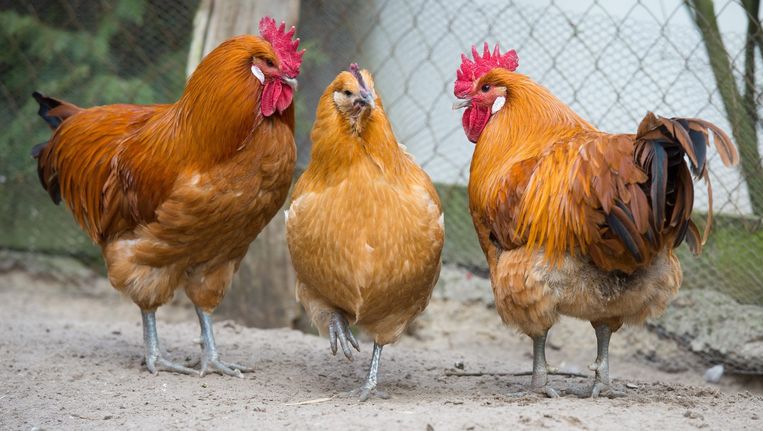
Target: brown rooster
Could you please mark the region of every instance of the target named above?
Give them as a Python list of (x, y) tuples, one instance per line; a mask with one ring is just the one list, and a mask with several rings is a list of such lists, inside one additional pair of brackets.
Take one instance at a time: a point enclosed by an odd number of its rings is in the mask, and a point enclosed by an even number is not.
[(374, 337), (374, 348), (368, 377), (364, 385), (353, 393), (365, 400), (372, 395), (387, 397), (376, 386), (382, 346), (397, 340), (407, 326), (426, 306), (439, 275), (441, 250), (443, 246), (443, 217), (439, 199), (431, 180), (397, 141), (375, 90), (371, 75), (352, 64), (349, 72), (341, 72), (325, 91), (319, 102), (312, 137), (313, 145), (311, 162), (296, 184), (286, 222), (288, 244), (298, 279), (296, 295), (321, 333), (329, 333), (331, 350), (336, 355), (338, 339), (347, 358), (353, 360), (349, 344), (359, 350), (359, 346), (349, 328), (349, 323), (358, 325)]
[[(39, 114), (55, 131), (50, 141), (34, 148), (40, 180), (56, 204), (63, 200), (83, 229), (101, 247), (112, 286), (132, 299), (142, 310), (147, 369), (153, 374), (162, 369), (188, 374), (214, 372), (240, 377), (248, 368), (220, 361), (213, 337), (211, 314), (221, 300), (249, 245), (285, 201), (295, 166), (294, 115), (292, 100), (303, 51), (297, 51), (299, 40), (291, 41), (295, 29), (286, 32), (283, 22), (278, 28), (274, 20), (265, 17), (260, 23), (260, 37), (247, 35), (229, 39), (207, 55), (190, 78), (182, 97), (176, 103), (160, 105), (109, 105), (85, 109), (35, 93), (40, 106)], [(170, 300), (176, 289), (183, 288), (196, 307), (201, 329), (203, 351), (200, 372), (168, 361), (160, 354), (155, 323), (155, 310)]]
[(703, 120), (688, 118), (662, 118), (648, 113), (634, 134), (610, 134), (599, 131), (545, 89), (526, 76), (514, 72), (519, 61), (514, 50), (502, 55), (497, 46), (491, 54), (486, 43), (482, 57), (473, 47), (473, 61), (463, 56), (454, 91), (460, 100), (453, 108), (467, 107), (462, 122), (469, 140), (476, 143), (468, 188), (470, 209), (480, 242), (487, 259), (498, 312), (506, 323), (515, 326), (534, 340), (533, 389), (556, 397), (558, 392), (547, 386), (547, 365), (545, 359), (545, 339), (548, 330), (562, 314), (590, 321), (597, 335), (597, 358), (590, 368), (596, 371), (594, 386), (585, 395), (614, 394), (609, 380), (608, 349), (609, 337), (625, 323), (642, 323), (647, 318), (661, 314), (679, 289), (683, 273), (673, 250), (685, 240), (695, 254), (700, 252), (711, 223), (711, 208), (703, 236), (691, 220), (694, 198), (692, 175), (706, 179), (710, 193), (706, 153), (710, 132), (723, 162), (728, 166), (738, 162), (736, 149), (722, 130)]

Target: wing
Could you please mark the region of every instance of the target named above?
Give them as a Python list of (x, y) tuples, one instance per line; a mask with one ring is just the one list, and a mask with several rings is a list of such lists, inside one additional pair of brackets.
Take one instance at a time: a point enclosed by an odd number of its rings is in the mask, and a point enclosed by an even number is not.
[(528, 182), (518, 208), (517, 233), (531, 249), (542, 247), (547, 257), (554, 263), (566, 253), (579, 253), (597, 255), (601, 253), (617, 257), (622, 256), (629, 243), (613, 240), (608, 222), (620, 222), (622, 213), (629, 214), (633, 217), (626, 227), (635, 227), (633, 232), (636, 252), (640, 252), (645, 246), (641, 240), (641, 235), (648, 235), (648, 201), (641, 186), (648, 178), (645, 172), (635, 165), (633, 157), (634, 139), (632, 135), (610, 135), (593, 131), (584, 131), (551, 146), (540, 158)]
[[(143, 193), (135, 190), (130, 180), (131, 176), (119, 163), (119, 157), (126, 144), (145, 123), (166, 105), (110, 105), (83, 110), (62, 122), (48, 144), (41, 149), (38, 156), (38, 168), (43, 184), (52, 185), (58, 191), (80, 225), (94, 241), (100, 243), (132, 228), (141, 221), (140, 212), (135, 210), (135, 202), (130, 199), (131, 195)], [(149, 192), (144, 206), (156, 206), (158, 199)]]

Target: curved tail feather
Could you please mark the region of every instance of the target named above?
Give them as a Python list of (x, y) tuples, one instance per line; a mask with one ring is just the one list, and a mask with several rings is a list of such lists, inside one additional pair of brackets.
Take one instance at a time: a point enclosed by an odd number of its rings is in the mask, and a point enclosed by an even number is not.
[[(39, 105), (38, 114), (49, 126), (52, 130), (56, 130), (61, 124), (66, 119), (82, 110), (82, 108), (68, 102), (46, 96), (36, 91), (32, 95)], [(48, 142), (44, 142), (34, 146), (31, 151), (31, 155), (38, 161), (38, 175), (41, 185), (49, 194), (54, 203), (59, 204), (61, 200), (60, 187), (56, 173), (47, 177), (44, 173), (44, 168), (45, 152), (48, 146)]]

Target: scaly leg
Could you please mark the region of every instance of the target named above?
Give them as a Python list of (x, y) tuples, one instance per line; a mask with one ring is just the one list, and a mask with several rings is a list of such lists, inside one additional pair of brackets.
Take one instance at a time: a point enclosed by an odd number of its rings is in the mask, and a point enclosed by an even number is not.
[(201, 331), (202, 354), (201, 359), (201, 376), (214, 372), (235, 377), (243, 378), (242, 372), (252, 372), (253, 369), (233, 363), (228, 363), (219, 359), (219, 354), (216, 348), (213, 331), (213, 325), (211, 315), (200, 308), (196, 306), (196, 311), (199, 319)]
[(531, 386), (534, 391), (542, 393), (549, 397), (554, 398), (559, 397), (559, 393), (548, 385), (548, 375), (549, 369), (545, 355), (546, 334), (542, 335), (542, 336), (532, 337), (533, 343), (533, 373)]
[(589, 388), (575, 389), (569, 391), (578, 396), (595, 398), (601, 395), (612, 397), (626, 396), (623, 392), (617, 391), (611, 388), (611, 383), (609, 373), (609, 365), (608, 348), (612, 332), (609, 325), (605, 323), (595, 323), (594, 327), (597, 339), (597, 356), (595, 361), (588, 368), (596, 372), (593, 386)]
[(357, 351), (360, 351), (359, 344), (350, 330), (347, 319), (340, 312), (333, 312), (329, 321), (328, 330), (329, 328), (329, 335), (330, 347), (333, 355), (336, 355), (337, 351), (337, 341), (338, 339), (345, 356), (351, 361), (353, 360), (353, 356), (351, 350), (348, 345), (348, 341)]
[(383, 399), (388, 399), (389, 395), (385, 392), (376, 389), (378, 378), (378, 374), (380, 363), (380, 359), (383, 347), (375, 342), (370, 366), (367, 378), (363, 386), (350, 392), (350, 395), (355, 396), (359, 396), (359, 400), (362, 402), (368, 400), (372, 395)]
[(146, 352), (145, 360), (148, 371), (153, 374), (157, 374), (160, 371), (170, 371), (183, 374), (196, 375), (200, 373), (193, 369), (185, 367), (167, 360), (161, 356), (156, 328), (155, 312), (141, 310), (143, 326), (143, 335)]

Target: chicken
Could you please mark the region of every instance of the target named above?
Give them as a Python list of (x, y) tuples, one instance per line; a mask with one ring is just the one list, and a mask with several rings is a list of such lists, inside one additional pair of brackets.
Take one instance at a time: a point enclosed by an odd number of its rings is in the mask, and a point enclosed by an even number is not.
[[(221, 301), (233, 275), (251, 243), (285, 201), (295, 167), (294, 114), (292, 99), (303, 51), (297, 51), (299, 40), (291, 41), (294, 32), (266, 17), (260, 21), (260, 37), (247, 35), (230, 38), (206, 56), (190, 78), (180, 99), (175, 104), (98, 106), (86, 109), (36, 93), (40, 115), (55, 130), (49, 142), (34, 147), (40, 181), (56, 204), (63, 200), (83, 230), (101, 247), (111, 285), (141, 307), (146, 365), (151, 374), (162, 370), (201, 375), (212, 372), (241, 377), (248, 368), (220, 360), (213, 337), (211, 314)], [(168, 361), (161, 355), (156, 331), (155, 310), (172, 298), (176, 289), (182, 288), (195, 306), (201, 328), (202, 352), (200, 371)]]
[(440, 257), (444, 241), (443, 216), (438, 195), (430, 179), (396, 140), (369, 73), (352, 63), (349, 72), (341, 72), (324, 92), (319, 102), (312, 134), (312, 160), (296, 184), (286, 219), (288, 244), (298, 280), (296, 290), (297, 297), (321, 334), (329, 334), (331, 352), (337, 353), (337, 338), (346, 357), (352, 361), (351, 346), (359, 351), (359, 346), (348, 325), (354, 324), (367, 331), (375, 341), (369, 373), (364, 385), (351, 393), (365, 400), (371, 396), (388, 397), (385, 393), (376, 389), (382, 347), (397, 340), (411, 321), (426, 307), (440, 272)]
[(634, 134), (610, 134), (597, 130), (544, 88), (524, 75), (514, 72), (519, 62), (513, 50), (501, 55), (498, 45), (491, 54), (486, 43), (482, 56), (473, 48), (473, 61), (464, 56), (455, 84), (456, 108), (466, 107), (462, 122), (468, 139), (476, 144), (471, 165), (468, 189), (470, 212), (488, 264), (497, 309), (503, 321), (532, 337), (534, 349), (532, 388), (553, 397), (559, 393), (547, 385), (545, 342), (547, 332), (562, 314), (590, 321), (597, 335), (597, 358), (590, 368), (596, 372), (593, 386), (584, 395), (617, 394), (610, 386), (608, 352), (609, 337), (625, 323), (637, 324), (662, 313), (679, 288), (682, 277), (681, 266), (673, 250), (685, 240), (695, 254), (700, 252), (711, 223), (711, 200), (704, 236), (691, 220), (694, 198), (692, 175), (709, 183), (706, 153), (710, 133), (724, 164), (728, 166), (739, 162), (736, 150), (723, 130), (703, 120), (688, 118), (664, 118), (648, 113)]

